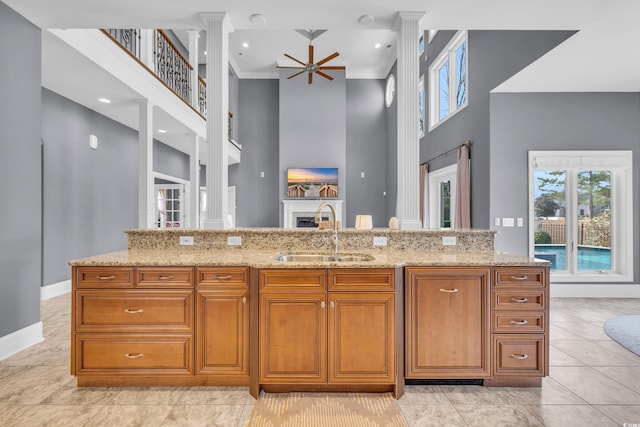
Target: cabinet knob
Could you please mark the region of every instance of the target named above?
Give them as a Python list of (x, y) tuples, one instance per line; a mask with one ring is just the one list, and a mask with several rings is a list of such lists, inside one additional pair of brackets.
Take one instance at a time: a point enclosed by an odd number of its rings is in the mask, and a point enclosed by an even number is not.
[(513, 297), (511, 299), (512, 302), (519, 303), (524, 303), (528, 302), (528, 299), (526, 298), (522, 298), (520, 299)]
[(522, 360), (524, 360), (528, 358), (528, 355), (526, 354), (511, 354), (510, 357)]
[(335, 306), (335, 305), (334, 301), (331, 301), (330, 304), (330, 308), (334, 308)]
[(136, 314), (143, 313), (144, 311), (143, 309), (139, 309), (135, 310), (127, 308), (123, 310), (125, 311), (123, 312), (130, 314)]
[(125, 357), (129, 359), (137, 359), (142, 357), (145, 355), (142, 353), (125, 353)]
[(528, 278), (528, 276), (524, 275), (522, 276), (510, 276), (511, 281), (512, 280), (519, 281), (526, 281)]
[(117, 277), (114, 275), (108, 276), (104, 276), (100, 275), (96, 277), (98, 278), (96, 279), (105, 281), (109, 280), (113, 280)]
[(243, 304), (246, 304), (247, 299), (246, 296), (243, 296), (242, 300)]
[(512, 325), (524, 325), (528, 324), (528, 321), (526, 320), (517, 321), (515, 320), (511, 320), (508, 322)]
[(320, 305), (322, 309), (323, 308), (324, 310), (325, 306), (326, 306), (324, 301), (322, 301)]
[(449, 293), (457, 293), (458, 291), (458, 289), (456, 288), (450, 289), (446, 289), (442, 288), (441, 287), (440, 292)]

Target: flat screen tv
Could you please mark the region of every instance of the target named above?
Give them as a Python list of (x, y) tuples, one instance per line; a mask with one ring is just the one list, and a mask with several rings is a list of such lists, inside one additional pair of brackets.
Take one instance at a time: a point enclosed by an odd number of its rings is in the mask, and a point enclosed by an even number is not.
[(308, 198), (313, 199), (334, 198), (338, 198), (338, 168), (289, 168), (287, 172), (287, 198)]

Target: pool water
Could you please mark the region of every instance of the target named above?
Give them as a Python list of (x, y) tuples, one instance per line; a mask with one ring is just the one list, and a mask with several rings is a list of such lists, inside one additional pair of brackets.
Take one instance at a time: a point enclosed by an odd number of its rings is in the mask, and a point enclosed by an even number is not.
[[(610, 248), (593, 247), (583, 246), (578, 246), (578, 270), (586, 271), (593, 270), (611, 270), (611, 252)], [(535, 245), (535, 257), (551, 261), (551, 270), (567, 270), (566, 259), (566, 249), (565, 245)]]

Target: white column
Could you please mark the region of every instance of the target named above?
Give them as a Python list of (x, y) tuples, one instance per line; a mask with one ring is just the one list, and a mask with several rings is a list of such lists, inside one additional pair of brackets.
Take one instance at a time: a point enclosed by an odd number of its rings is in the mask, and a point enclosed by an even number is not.
[(397, 135), (397, 198), (396, 215), (399, 219), (401, 229), (422, 229), (419, 212), (419, 165), (420, 161), (419, 150), (418, 93), (419, 69), (418, 42), (420, 27), (420, 22), (425, 12), (399, 12), (393, 29), (397, 32), (397, 112), (398, 116)]
[(199, 37), (199, 30), (188, 30), (189, 42), (189, 64), (193, 67), (190, 78), (191, 80), (191, 105), (197, 110), (195, 111), (200, 111), (198, 103), (198, 66), (199, 60), (198, 56), (199, 49), (199, 45), (198, 41)]
[(155, 204), (154, 184), (153, 169), (153, 105), (146, 100), (141, 100), (139, 106), (139, 217), (138, 228), (154, 228)]
[(200, 138), (196, 133), (193, 137), (190, 147), (190, 214), (189, 222), (188, 226), (191, 228), (199, 228), (200, 202), (200, 156), (199, 152), (200, 148), (199, 140)]
[(153, 29), (140, 29), (140, 44), (141, 42), (140, 51), (140, 60), (148, 67), (153, 71), (155, 67), (154, 54), (154, 46), (155, 42)]
[(233, 30), (227, 14), (223, 13), (202, 13), (201, 16), (207, 25), (207, 37), (206, 41), (207, 51), (207, 138), (209, 145), (207, 168), (207, 209), (204, 229), (225, 229), (228, 199), (228, 156), (227, 152), (228, 120), (228, 34)]

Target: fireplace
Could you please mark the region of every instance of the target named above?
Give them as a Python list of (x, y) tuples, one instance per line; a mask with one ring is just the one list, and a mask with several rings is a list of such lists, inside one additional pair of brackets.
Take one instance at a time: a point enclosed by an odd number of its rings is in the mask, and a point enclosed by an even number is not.
[[(317, 227), (314, 221), (316, 212), (318, 208), (321, 204), (326, 202), (332, 204), (336, 211), (337, 220), (341, 222), (342, 216), (342, 208), (343, 200), (329, 199), (331, 200), (287, 199), (283, 201), (283, 228), (306, 228)], [(322, 220), (332, 220), (328, 207), (322, 210)]]

